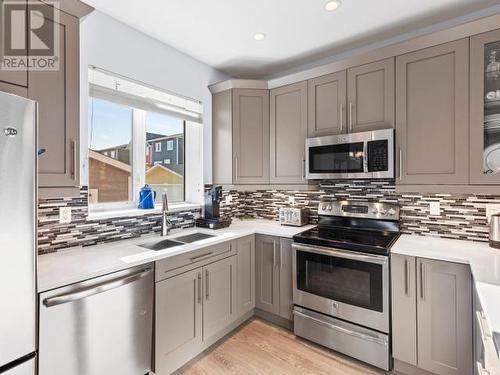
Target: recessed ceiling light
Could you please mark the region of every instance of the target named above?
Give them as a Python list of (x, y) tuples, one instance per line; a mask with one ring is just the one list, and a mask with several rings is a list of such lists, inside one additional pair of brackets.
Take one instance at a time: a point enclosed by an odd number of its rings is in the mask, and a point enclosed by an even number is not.
[(339, 0), (334, 0), (332, 1), (328, 1), (325, 5), (325, 10), (330, 12), (333, 11), (337, 10), (340, 6), (341, 5), (341, 1)]
[(263, 32), (259, 32), (254, 34), (254, 39), (258, 41), (261, 41), (265, 39), (266, 38), (266, 34), (262, 33)]

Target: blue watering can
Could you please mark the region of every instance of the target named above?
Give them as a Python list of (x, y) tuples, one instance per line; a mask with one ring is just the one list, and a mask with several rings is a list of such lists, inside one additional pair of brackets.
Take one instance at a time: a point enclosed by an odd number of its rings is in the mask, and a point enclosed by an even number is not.
[(139, 201), (138, 208), (141, 209), (153, 209), (156, 196), (156, 192), (152, 190), (152, 188), (147, 184), (143, 187), (142, 187), (139, 193)]

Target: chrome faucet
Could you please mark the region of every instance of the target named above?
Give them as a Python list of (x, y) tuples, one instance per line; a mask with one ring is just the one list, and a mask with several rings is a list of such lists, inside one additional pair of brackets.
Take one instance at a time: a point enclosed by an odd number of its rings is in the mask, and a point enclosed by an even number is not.
[(168, 218), (168, 199), (167, 192), (163, 192), (162, 197), (162, 221), (161, 232), (161, 236), (165, 236), (168, 235), (172, 225), (169, 219)]

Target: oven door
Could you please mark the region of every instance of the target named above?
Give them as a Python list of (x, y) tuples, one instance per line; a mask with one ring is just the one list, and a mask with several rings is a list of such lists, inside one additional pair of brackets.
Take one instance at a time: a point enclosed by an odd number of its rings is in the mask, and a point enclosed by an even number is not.
[(373, 255), (329, 248), (298, 244), (293, 243), (293, 296), (294, 304), (303, 307), (386, 333), (389, 332), (389, 260), (386, 256)]

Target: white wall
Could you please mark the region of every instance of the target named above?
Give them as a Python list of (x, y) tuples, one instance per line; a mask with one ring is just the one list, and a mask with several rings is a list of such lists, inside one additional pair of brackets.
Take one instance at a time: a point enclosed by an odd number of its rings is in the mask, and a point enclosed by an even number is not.
[(81, 21), (80, 35), (81, 93), (81, 159), (84, 163), (81, 169), (81, 185), (88, 185), (87, 155), (88, 123), (88, 98), (87, 67), (91, 65), (191, 98), (201, 101), (204, 107), (203, 124), (203, 179), (205, 183), (210, 183), (212, 174), (211, 133), (211, 95), (207, 87), (210, 84), (230, 78), (207, 65), (120, 22), (98, 11), (95, 11)]

